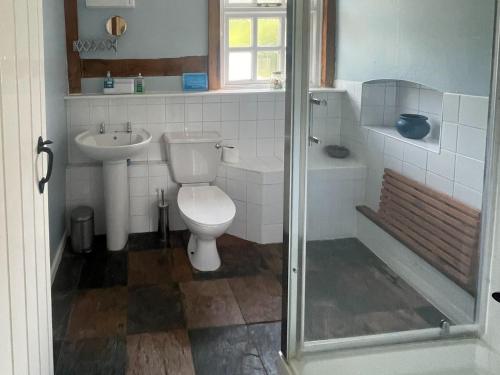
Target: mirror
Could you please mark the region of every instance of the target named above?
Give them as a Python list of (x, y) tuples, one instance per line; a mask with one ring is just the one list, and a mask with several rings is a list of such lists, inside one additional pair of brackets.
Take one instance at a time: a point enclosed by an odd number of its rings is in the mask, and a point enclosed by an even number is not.
[(118, 37), (122, 36), (126, 31), (127, 29), (127, 23), (125, 19), (123, 17), (119, 16), (112, 16), (107, 20), (106, 25), (106, 29), (109, 34)]

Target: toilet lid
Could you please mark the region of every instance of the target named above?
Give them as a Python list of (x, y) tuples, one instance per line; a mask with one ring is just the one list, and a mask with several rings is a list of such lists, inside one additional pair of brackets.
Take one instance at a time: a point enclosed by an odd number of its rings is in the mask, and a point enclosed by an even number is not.
[(178, 206), (183, 215), (192, 220), (200, 224), (207, 225), (216, 225), (226, 223), (230, 221), (234, 218), (236, 212), (236, 208), (233, 202), (229, 196), (216, 186), (190, 186), (188, 187), (181, 187), (178, 194)]

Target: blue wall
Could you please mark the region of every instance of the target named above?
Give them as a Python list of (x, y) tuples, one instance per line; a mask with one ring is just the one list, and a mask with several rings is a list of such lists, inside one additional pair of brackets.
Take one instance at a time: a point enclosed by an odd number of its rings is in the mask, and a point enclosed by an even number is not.
[(494, 18), (495, 0), (338, 0), (337, 79), (357, 81), (366, 81), (376, 79), (398, 79), (416, 82), (444, 91), (476, 95), (489, 95), (493, 36), (494, 32)]
[(48, 186), (51, 262), (54, 257), (59, 244), (65, 232), (65, 196), (67, 152), (67, 130), (64, 97), (67, 93), (67, 70), (65, 40), (64, 7), (64, 2), (59, 0), (47, 0), (43, 1), (44, 21), (45, 74), (46, 84), (46, 109), (47, 137), (55, 143), (51, 147), (55, 154), (55, 158), (53, 174)]
[[(338, 0), (337, 79), (364, 81), (378, 79), (402, 79), (421, 83), (443, 91), (480, 95), (489, 95), (491, 53), (495, 0)], [(207, 54), (207, 1), (195, 0), (137, 0), (135, 9), (89, 9), (85, 7), (85, 0), (78, 0), (79, 12), (79, 29), (81, 38), (106, 38), (104, 24), (111, 15), (121, 15), (127, 20), (129, 28), (126, 34), (119, 39), (119, 52), (101, 52), (82, 54), (85, 58), (157, 58)], [(147, 88), (152, 91), (180, 89), (180, 79), (176, 77), (164, 77), (146, 80)], [(83, 81), (84, 92), (93, 92), (102, 90), (102, 79), (87, 79)]]
[[(108, 37), (105, 28), (106, 19), (114, 15), (119, 15), (125, 18), (128, 24), (128, 31), (119, 39), (118, 54), (112, 51), (89, 53), (83, 53), (82, 58), (104, 58), (109, 59), (136, 58), (161, 58), (191, 56), (203, 56), (208, 54), (208, 1), (204, 0), (136, 0), (136, 7), (132, 9), (106, 9), (86, 8), (84, 0), (78, 0), (79, 24), (80, 39), (100, 39)], [(181, 90), (181, 81), (179, 77), (162, 77), (146, 80), (146, 86), (149, 91)], [(83, 92), (89, 92), (102, 91), (102, 79), (84, 79), (83, 84)]]

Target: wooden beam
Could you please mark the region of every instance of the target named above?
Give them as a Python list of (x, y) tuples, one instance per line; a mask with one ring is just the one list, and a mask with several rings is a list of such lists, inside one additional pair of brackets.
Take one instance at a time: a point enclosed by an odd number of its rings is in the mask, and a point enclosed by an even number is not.
[(220, 14), (220, 0), (208, 0), (208, 66), (209, 88), (211, 90), (216, 90), (221, 88), (221, 79), (220, 75), (221, 71), (220, 56), (221, 25)]
[(81, 69), (82, 71), (80, 54), (73, 51), (73, 41), (78, 40), (79, 38), (78, 27), (78, 23), (77, 0), (64, 0), (65, 23), (66, 31), (66, 45), (67, 57), (68, 79), (69, 93), (72, 94), (81, 93)]
[(322, 34), (321, 59), (321, 87), (333, 87), (335, 78), (335, 44), (336, 22), (336, 0), (323, 0), (323, 11)]
[(93, 78), (104, 77), (107, 71), (111, 71), (114, 77), (126, 77), (135, 76), (140, 73), (144, 76), (179, 76), (185, 73), (207, 73), (207, 56), (186, 56), (188, 57), (149, 59), (85, 59), (81, 60), (81, 74), (82, 78)]

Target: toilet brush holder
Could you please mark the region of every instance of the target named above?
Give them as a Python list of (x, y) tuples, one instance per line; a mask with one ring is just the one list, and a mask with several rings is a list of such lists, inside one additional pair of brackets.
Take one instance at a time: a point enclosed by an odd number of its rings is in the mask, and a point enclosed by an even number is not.
[(161, 242), (167, 242), (168, 247), (170, 247), (170, 234), (169, 221), (169, 217), (168, 213), (169, 209), (168, 203), (160, 203), (158, 206), (159, 215), (158, 226), (158, 231), (160, 238)]
[(165, 199), (165, 193), (163, 188), (160, 195), (158, 193), (158, 209), (159, 213), (158, 218), (158, 232), (160, 236), (160, 240), (163, 242), (167, 242), (167, 246), (170, 247), (170, 239), (169, 216), (169, 207), (168, 203)]

